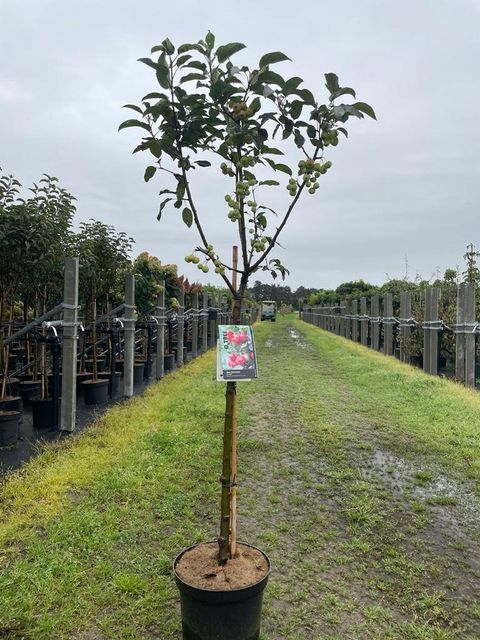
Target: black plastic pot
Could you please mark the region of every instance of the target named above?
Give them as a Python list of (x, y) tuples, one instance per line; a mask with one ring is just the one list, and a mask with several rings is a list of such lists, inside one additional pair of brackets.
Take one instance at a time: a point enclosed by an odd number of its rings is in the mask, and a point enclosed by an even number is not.
[(54, 412), (54, 404), (52, 398), (45, 399), (37, 398), (32, 398), (31, 401), (32, 413), (33, 427), (36, 429), (50, 429), (57, 425), (54, 424), (55, 419)]
[(8, 411), (2, 410), (0, 413), (0, 447), (11, 446), (17, 443), (19, 433), (20, 411)]
[(413, 355), (411, 356), (410, 357), (410, 363), (414, 366), (421, 368), (423, 367), (423, 355)]
[(38, 396), (40, 392), (41, 382), (29, 380), (20, 382), (17, 386), (19, 394), (22, 398), (24, 405), (29, 405), (31, 399)]
[(86, 405), (102, 404), (108, 402), (108, 379), (101, 379), (97, 380), (88, 380), (83, 382), (82, 384), (84, 391), (84, 401)]
[(116, 371), (113, 380), (113, 391), (111, 388), (111, 373), (103, 372), (98, 374), (99, 379), (104, 379), (108, 380), (108, 393), (112, 398), (119, 394), (120, 388), (121, 372)]
[(16, 411), (21, 412), (23, 408), (23, 404), (21, 396), (8, 396), (4, 398), (0, 398), (0, 411)]
[(169, 371), (173, 369), (174, 367), (174, 358), (176, 356), (172, 353), (168, 354), (164, 354), (164, 372)]
[(141, 360), (143, 361), (135, 361), (134, 366), (134, 373), (133, 380), (134, 384), (140, 384), (144, 381), (145, 375), (145, 361)]
[(153, 357), (149, 357), (145, 363), (145, 377), (147, 380), (151, 378), (153, 374), (153, 368), (155, 360), (155, 358)]
[(81, 393), (83, 393), (84, 389), (83, 383), (87, 381), (92, 379), (93, 373), (84, 372), (82, 373), (77, 373), (76, 379), (77, 391)]
[(266, 586), (270, 571), (270, 562), (267, 556), (261, 552), (267, 560), (269, 569), (266, 575), (256, 584), (246, 587), (229, 591), (209, 590), (191, 586), (183, 581), (177, 574), (175, 568), (181, 557), (193, 546), (179, 553), (174, 563), (175, 581), (180, 591), (183, 640), (258, 640), (260, 629), (263, 592)]

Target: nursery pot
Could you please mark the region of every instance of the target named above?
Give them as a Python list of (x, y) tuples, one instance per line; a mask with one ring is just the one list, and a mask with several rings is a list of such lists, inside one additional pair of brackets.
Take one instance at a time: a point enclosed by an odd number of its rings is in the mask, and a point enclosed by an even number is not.
[(0, 410), (0, 447), (9, 446), (13, 445), (17, 442), (19, 431), (20, 411), (9, 410)]
[(29, 404), (31, 399), (38, 396), (40, 391), (41, 383), (42, 382), (38, 381), (27, 380), (19, 383), (17, 387), (19, 393), (22, 398), (25, 405)]
[(76, 377), (77, 391), (83, 393), (84, 389), (83, 383), (87, 381), (92, 379), (93, 373), (84, 372), (82, 373), (77, 373)]
[(134, 376), (133, 378), (134, 384), (140, 384), (144, 381), (145, 375), (145, 361), (141, 360), (143, 361), (135, 361), (134, 366)]
[(111, 383), (111, 373), (103, 372), (98, 374), (100, 379), (104, 380), (104, 379), (108, 380), (108, 393), (110, 397), (114, 397), (118, 394), (120, 390), (120, 386), (121, 372), (116, 371), (113, 380), (113, 390)]
[(18, 396), (8, 396), (0, 399), (0, 411), (16, 411), (21, 412), (23, 408), (23, 404), (21, 396)]
[(52, 398), (47, 399), (33, 398), (31, 400), (32, 413), (33, 427), (36, 429), (49, 429), (57, 425), (54, 424), (54, 403)]
[(153, 373), (153, 368), (155, 360), (155, 358), (153, 357), (149, 357), (145, 363), (145, 377), (147, 380), (151, 378)]
[[(266, 586), (270, 571), (270, 561), (264, 553), (257, 549), (264, 557), (268, 565), (267, 573), (257, 582), (248, 586), (228, 591), (202, 588), (190, 585), (180, 578), (177, 572), (177, 566), (184, 554), (195, 547), (190, 547), (180, 553), (174, 561), (175, 580), (180, 593), (183, 640), (258, 640), (260, 631), (261, 615), (263, 592)], [(250, 545), (240, 545), (256, 549)]]
[(164, 371), (169, 371), (173, 369), (174, 367), (174, 359), (175, 355), (172, 353), (170, 354), (165, 354), (164, 357)]
[(410, 363), (414, 366), (421, 368), (423, 367), (423, 355), (413, 355), (411, 356), (410, 357)]
[(103, 379), (95, 380), (87, 380), (82, 383), (82, 386), (84, 390), (84, 401), (86, 405), (102, 404), (107, 402), (108, 398), (108, 379)]

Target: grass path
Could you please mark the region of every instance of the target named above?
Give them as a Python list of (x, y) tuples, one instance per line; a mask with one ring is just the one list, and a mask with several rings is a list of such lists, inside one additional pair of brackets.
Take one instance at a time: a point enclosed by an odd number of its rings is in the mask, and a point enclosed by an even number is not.
[[(256, 327), (261, 379), (240, 386), (239, 489), (239, 537), (267, 550), (274, 566), (265, 601), (263, 640), (346, 640), (351, 639), (460, 640), (480, 637), (480, 454), (480, 398), (472, 392), (420, 372), (290, 318)], [(151, 388), (145, 395), (111, 411), (88, 432), (46, 451), (0, 487), (0, 638), (95, 640), (116, 639), (180, 639), (177, 596), (171, 576), (171, 560), (181, 547), (216, 535), (223, 401), (222, 386), (214, 381), (215, 356), (211, 352)]]

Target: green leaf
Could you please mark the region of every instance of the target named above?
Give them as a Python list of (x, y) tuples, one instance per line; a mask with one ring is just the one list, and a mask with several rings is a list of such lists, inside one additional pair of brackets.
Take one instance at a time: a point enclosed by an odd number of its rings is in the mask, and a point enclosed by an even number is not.
[(179, 67), (183, 65), (189, 60), (191, 59), (191, 55), (187, 54), (178, 57), (175, 62), (176, 66)]
[(142, 58), (138, 59), (138, 61), (143, 63), (152, 68), (156, 70), (157, 66), (155, 62), (149, 58)]
[(301, 89), (296, 91), (296, 94), (300, 96), (304, 102), (304, 103), (308, 105), (314, 106), (317, 104), (313, 95), (309, 90), (305, 89)]
[(361, 102), (357, 102), (352, 105), (354, 107), (358, 110), (372, 118), (376, 120), (376, 115), (372, 107), (369, 105), (365, 103)]
[(178, 47), (178, 51), (177, 49), (178, 54), (181, 54), (191, 50), (195, 50), (198, 51), (203, 52), (203, 48), (198, 44), (188, 43), (186, 43)]
[(139, 107), (135, 105), (131, 104), (122, 105), (124, 106), (122, 107), (125, 108), (131, 109), (143, 115), (143, 110)]
[(263, 83), (272, 83), (277, 85), (283, 87), (285, 83), (284, 79), (278, 74), (268, 69), (259, 75), (259, 81)]
[(356, 93), (353, 89), (348, 87), (344, 87), (335, 92), (330, 95), (330, 100), (332, 101), (343, 95), (348, 95), (346, 94), (353, 96), (354, 98), (356, 97)]
[(261, 102), (259, 97), (256, 97), (252, 102), (250, 106), (250, 107), (254, 113), (256, 113), (260, 110), (261, 106)]
[(340, 88), (337, 75), (333, 73), (327, 73), (326, 75), (325, 73), (326, 86), (330, 93), (333, 94), (340, 89)]
[(219, 63), (223, 63), (233, 55), (246, 47), (244, 44), (235, 42), (229, 44), (218, 47), (216, 51), (216, 55)]
[(264, 180), (259, 182), (259, 186), (265, 185), (268, 186), (278, 186), (281, 184), (277, 181), (268, 179), (270, 180)]
[(337, 127), (337, 131), (338, 131), (342, 132), (345, 137), (348, 138), (348, 132), (345, 128), (341, 127)]
[(182, 218), (187, 227), (191, 228), (193, 221), (193, 214), (191, 210), (189, 208), (185, 207), (182, 212)]
[(185, 65), (185, 68), (192, 68), (197, 69), (205, 73), (206, 71), (206, 64), (199, 61), (192, 61)]
[(152, 99), (168, 99), (166, 95), (162, 93), (156, 92), (151, 92), (143, 97), (141, 101), (144, 101)]
[(292, 176), (292, 172), (291, 168), (287, 165), (283, 164), (277, 164), (276, 162), (275, 167), (275, 169), (285, 173), (291, 176)]
[(170, 89), (170, 71), (167, 63), (165, 54), (163, 53), (160, 57), (156, 66), (156, 73), (157, 79), (160, 85), (165, 89)]
[(305, 143), (305, 139), (301, 133), (297, 130), (294, 133), (294, 137), (295, 143), (300, 149)]
[(184, 76), (180, 79), (180, 83), (188, 82), (194, 80), (202, 80), (206, 77), (202, 74), (196, 73), (191, 73)]
[(262, 213), (261, 213), (257, 215), (256, 219), (257, 225), (263, 228), (264, 230), (267, 226), (267, 221), (266, 216)]
[(158, 169), (154, 166), (148, 166), (145, 171), (144, 178), (145, 182), (148, 182), (155, 174), (157, 170)]
[(266, 54), (262, 56), (259, 62), (259, 66), (260, 68), (276, 63), (288, 60), (291, 61), (291, 59), (287, 56), (281, 52), (272, 52)]
[(129, 119), (120, 124), (118, 128), (119, 131), (126, 128), (135, 127), (140, 127), (150, 132), (150, 127), (145, 123), (138, 120), (133, 119)]
[(160, 220), (162, 215), (162, 212), (167, 203), (173, 200), (173, 198), (166, 198), (160, 205), (159, 212), (157, 215), (157, 220)]
[(162, 43), (163, 46), (165, 51), (168, 55), (172, 55), (175, 51), (175, 48), (171, 41), (167, 37)]
[(215, 44), (215, 36), (209, 31), (206, 36), (205, 38), (205, 42), (209, 51), (211, 51), (213, 48)]
[(266, 146), (264, 147), (263, 147), (262, 151), (264, 154), (277, 155), (284, 155), (284, 154), (280, 149), (268, 147)]
[(174, 207), (178, 209), (182, 206), (185, 192), (185, 185), (182, 178), (182, 180), (179, 180), (177, 185), (176, 192), (176, 202), (174, 203)]
[(221, 80), (218, 80), (212, 84), (210, 90), (210, 96), (214, 99), (212, 100), (217, 100), (222, 96), (225, 91), (227, 87), (227, 84)]
[(304, 105), (303, 101), (295, 100), (291, 103), (290, 108), (290, 117), (295, 120), (299, 118), (301, 114)]
[(284, 86), (283, 89), (284, 94), (287, 95), (296, 90), (299, 86), (299, 85), (303, 83), (303, 79), (299, 77), (293, 77), (286, 81)]
[(211, 166), (211, 163), (209, 161), (203, 160), (198, 160), (200, 161), (195, 161), (194, 164), (196, 164), (200, 166), (201, 167), (207, 167)]

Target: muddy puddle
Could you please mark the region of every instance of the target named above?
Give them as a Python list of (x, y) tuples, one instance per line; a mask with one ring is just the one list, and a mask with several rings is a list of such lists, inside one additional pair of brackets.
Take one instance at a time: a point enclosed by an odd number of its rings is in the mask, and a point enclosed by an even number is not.
[(468, 486), (468, 482), (460, 482), (425, 467), (419, 468), (403, 458), (381, 449), (373, 449), (364, 469), (365, 474), (370, 477), (374, 476), (380, 479), (383, 484), (390, 489), (394, 497), (419, 500), (434, 507), (436, 518), (441, 525), (447, 528), (454, 534), (464, 531), (475, 533), (477, 538), (480, 530), (480, 501), (472, 487)]
[(294, 329), (293, 328), (289, 328), (289, 334), (291, 338), (295, 341), (297, 347), (301, 348), (302, 349), (309, 350), (312, 348), (310, 344), (304, 341), (302, 336)]

